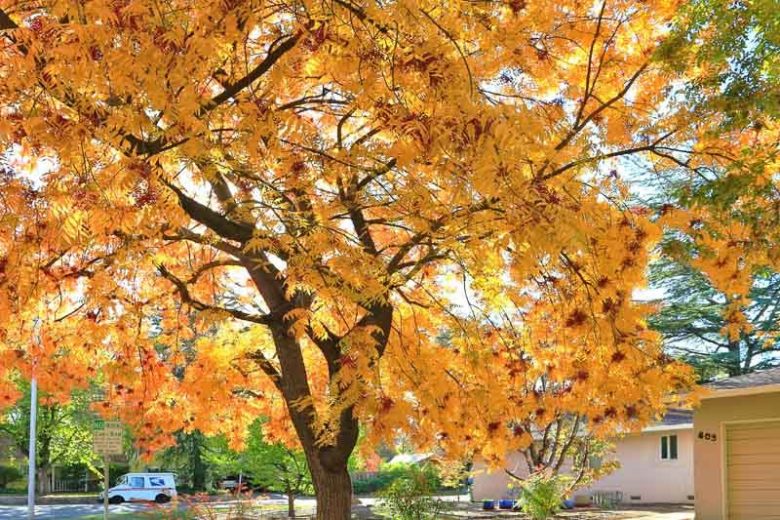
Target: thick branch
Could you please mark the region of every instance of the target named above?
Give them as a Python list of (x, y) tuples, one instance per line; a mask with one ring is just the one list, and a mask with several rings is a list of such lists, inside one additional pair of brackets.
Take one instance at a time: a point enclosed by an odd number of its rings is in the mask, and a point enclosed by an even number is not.
[(6, 30), (15, 29), (19, 26), (0, 8), (0, 30)]
[(295, 34), (283, 40), (276, 46), (272, 46), (264, 60), (245, 76), (239, 80), (232, 84), (227, 86), (223, 91), (201, 107), (197, 115), (201, 117), (236, 95), (262, 76), (286, 53), (294, 47), (300, 37), (300, 34)]
[(206, 304), (194, 299), (190, 293), (186, 283), (168, 271), (164, 265), (159, 265), (158, 268), (160, 275), (172, 282), (178, 291), (183, 302), (189, 306), (199, 311), (206, 311), (208, 310), (226, 313), (240, 320), (265, 325), (270, 325), (274, 320), (273, 316), (248, 313), (237, 309), (232, 309)]
[(167, 186), (177, 195), (181, 206), (190, 217), (212, 230), (224, 238), (241, 242), (245, 242), (252, 238), (252, 229), (245, 225), (240, 224), (230, 220), (185, 194), (181, 189), (169, 182), (164, 181)]

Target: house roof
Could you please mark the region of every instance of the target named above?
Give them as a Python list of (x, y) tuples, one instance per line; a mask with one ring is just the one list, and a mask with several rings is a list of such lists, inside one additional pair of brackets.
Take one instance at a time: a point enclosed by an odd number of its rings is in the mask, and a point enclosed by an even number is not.
[(649, 432), (692, 428), (693, 422), (693, 410), (675, 409), (668, 409), (663, 418), (659, 421), (642, 429), (643, 432)]
[(749, 374), (721, 379), (707, 384), (704, 386), (713, 391), (707, 395), (703, 396), (703, 399), (773, 392), (780, 391), (780, 367), (757, 371)]
[(433, 454), (429, 453), (413, 453), (409, 454), (398, 454), (393, 457), (387, 464), (394, 464), (398, 463), (405, 464), (417, 464), (425, 461), (431, 458)]

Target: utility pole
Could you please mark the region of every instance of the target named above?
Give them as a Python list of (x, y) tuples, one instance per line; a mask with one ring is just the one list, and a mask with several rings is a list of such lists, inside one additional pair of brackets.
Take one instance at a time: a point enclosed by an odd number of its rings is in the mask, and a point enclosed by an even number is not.
[[(35, 517), (35, 500), (36, 466), (37, 428), (37, 410), (38, 404), (36, 371), (37, 365), (36, 358), (37, 352), (31, 351), (31, 380), (30, 423), (28, 453), (28, 519), (33, 520)], [(40, 347), (41, 343), (41, 333), (40, 328), (42, 324), (39, 316), (35, 321), (33, 327), (33, 334), (35, 346)]]
[(37, 426), (37, 381), (33, 372), (31, 383), (30, 427), (29, 432), (28, 463), (28, 519), (35, 519), (35, 498), (36, 464)]
[(109, 486), (109, 456), (104, 454), (104, 461), (103, 459), (104, 467), (104, 485), (103, 508), (103, 519), (106, 520), (108, 519), (109, 509), (109, 492), (108, 494)]

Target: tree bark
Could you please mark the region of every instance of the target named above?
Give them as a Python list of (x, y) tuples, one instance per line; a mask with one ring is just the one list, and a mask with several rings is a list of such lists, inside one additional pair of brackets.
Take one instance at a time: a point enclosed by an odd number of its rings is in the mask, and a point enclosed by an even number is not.
[(37, 481), (36, 483), (38, 491), (39, 496), (43, 496), (47, 495), (51, 493), (51, 486), (49, 468), (48, 466), (43, 466), (38, 468), (37, 473)]
[(288, 518), (295, 518), (296, 515), (295, 510), (295, 494), (293, 489), (289, 488), (287, 489), (288, 509)]
[(347, 520), (351, 517), (352, 499), (352, 483), (345, 463), (342, 468), (327, 469), (319, 465), (316, 469), (312, 466), (311, 473), (317, 499), (317, 507), (316, 516), (317, 520)]
[(206, 466), (203, 460), (202, 454), (203, 444), (203, 435), (200, 431), (196, 431), (190, 434), (191, 452), (191, 461), (193, 482), (193, 489), (200, 491), (206, 490)]

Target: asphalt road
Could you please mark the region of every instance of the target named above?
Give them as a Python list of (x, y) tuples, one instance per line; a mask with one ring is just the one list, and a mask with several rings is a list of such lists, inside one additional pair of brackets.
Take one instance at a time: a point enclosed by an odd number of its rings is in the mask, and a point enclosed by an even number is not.
[[(101, 515), (103, 511), (103, 505), (96, 502), (88, 504), (68, 505), (42, 505), (36, 506), (36, 520), (71, 520), (93, 515)], [(175, 507), (171, 505), (162, 506), (154, 504), (125, 504), (118, 505), (109, 505), (109, 513), (122, 513), (151, 511), (158, 510), (162, 507)], [(0, 505), (0, 520), (27, 520), (27, 506), (6, 506)], [(252, 505), (274, 505), (287, 506), (286, 495), (272, 494), (265, 496), (268, 498), (257, 498), (252, 501)], [(313, 498), (297, 498), (296, 505), (301, 511), (314, 509), (316, 502)], [(214, 502), (211, 507), (215, 509), (225, 509), (235, 505), (235, 502)], [(365, 505), (374, 505), (379, 500), (375, 498), (361, 498), (361, 503)], [(457, 496), (440, 497), (446, 501), (458, 500)], [(187, 508), (186, 502), (181, 502), (178, 507)], [(463, 496), (460, 500), (468, 500), (468, 496)]]
[[(35, 520), (59, 520), (76, 519), (90, 515), (102, 515), (104, 505), (97, 503), (91, 504), (65, 505), (40, 505), (35, 508)], [(154, 504), (123, 504), (109, 506), (109, 513), (121, 513), (151, 511), (158, 510), (162, 507), (173, 507), (172, 505), (162, 506)], [(25, 520), (27, 516), (27, 506), (0, 506), (0, 520)], [(254, 500), (253, 505), (284, 505), (288, 502), (283, 495), (277, 495), (273, 498)], [(313, 507), (314, 499), (296, 499), (296, 507)], [(213, 503), (213, 509), (219, 509), (228, 508), (236, 504), (229, 502)], [(182, 502), (179, 507), (184, 509), (188, 506)]]
[[(103, 505), (96, 503), (94, 504), (64, 505), (44, 505), (36, 506), (35, 511), (35, 518), (42, 520), (69, 519), (75, 519), (89, 515), (101, 514), (103, 510)], [(23, 520), (27, 518), (27, 506), (0, 506), (0, 520)], [(151, 506), (139, 504), (123, 504), (119, 505), (109, 505), (109, 513), (115, 513), (138, 512), (146, 510)]]

